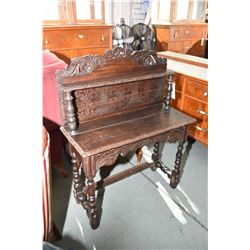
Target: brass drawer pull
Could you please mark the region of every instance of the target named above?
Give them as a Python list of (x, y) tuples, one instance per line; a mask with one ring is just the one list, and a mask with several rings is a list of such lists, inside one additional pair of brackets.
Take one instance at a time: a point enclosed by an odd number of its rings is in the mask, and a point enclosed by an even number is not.
[(48, 48), (49, 40), (48, 42), (47, 36), (44, 41), (45, 48)]
[(101, 41), (104, 42), (105, 38), (104, 40), (104, 35), (102, 33), (101, 37)]
[(206, 90), (203, 94), (204, 96), (208, 96), (208, 92)]
[(204, 40), (205, 40), (203, 36), (201, 39), (201, 46), (204, 46)]
[(208, 113), (204, 111), (199, 108), (196, 110), (196, 111), (203, 115), (208, 115)]
[(84, 37), (84, 35), (82, 34), (78, 34), (78, 38), (81, 39), (85, 38)]
[(198, 130), (203, 132), (206, 133), (208, 132), (208, 129), (199, 127), (198, 125), (193, 126)]

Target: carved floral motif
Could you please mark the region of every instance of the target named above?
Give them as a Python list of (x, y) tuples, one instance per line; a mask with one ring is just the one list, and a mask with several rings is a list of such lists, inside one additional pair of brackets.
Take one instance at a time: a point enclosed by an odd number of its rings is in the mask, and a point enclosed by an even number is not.
[(156, 79), (154, 82), (147, 80), (121, 84), (115, 85), (111, 87), (109, 86), (104, 86), (99, 88), (78, 90), (75, 93), (77, 110), (78, 116), (80, 121), (86, 121), (86, 119), (123, 110), (126, 108), (139, 106), (143, 103), (144, 104), (149, 104), (154, 103), (161, 100), (162, 88), (161, 79)]
[(166, 64), (166, 59), (157, 57), (156, 51), (134, 51), (130, 49), (126, 48), (117, 47), (112, 50), (107, 50), (104, 55), (89, 55), (72, 59), (70, 64), (67, 69), (61, 71), (60, 76), (61, 77), (77, 76), (81, 76), (89, 74), (107, 62), (119, 59), (125, 58), (135, 62), (141, 65), (148, 66), (159, 64)]

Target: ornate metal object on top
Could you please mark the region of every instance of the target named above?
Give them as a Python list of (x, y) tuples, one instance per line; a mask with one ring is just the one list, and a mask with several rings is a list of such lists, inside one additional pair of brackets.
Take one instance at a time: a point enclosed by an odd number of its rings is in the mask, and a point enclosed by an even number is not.
[(135, 50), (156, 50), (156, 35), (154, 30), (149, 26), (143, 23), (139, 23), (134, 25), (131, 27), (125, 24), (125, 22), (124, 18), (121, 18), (120, 24), (118, 24), (114, 26), (112, 31), (113, 43), (113, 48), (120, 47), (129, 48)]
[(156, 36), (154, 31), (147, 25), (142, 23), (137, 23), (139, 24), (135, 24), (132, 28), (132, 32), (134, 36), (134, 40), (132, 44), (133, 49), (136, 50), (156, 50)]
[(132, 45), (131, 45), (134, 40), (134, 37), (130, 26), (126, 25), (125, 22), (124, 18), (121, 18), (120, 24), (115, 25), (112, 30), (113, 46), (113, 48), (120, 47), (133, 49)]

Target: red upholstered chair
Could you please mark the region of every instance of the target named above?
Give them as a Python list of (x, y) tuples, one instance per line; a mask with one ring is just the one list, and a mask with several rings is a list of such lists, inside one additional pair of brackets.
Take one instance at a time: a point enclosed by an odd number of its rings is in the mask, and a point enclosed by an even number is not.
[(43, 240), (46, 241), (60, 240), (61, 239), (61, 235), (58, 230), (53, 220), (52, 215), (52, 185), (51, 172), (50, 151), (50, 138), (49, 134), (44, 126), (43, 125), (42, 136), (42, 151), (43, 169), (42, 174), (43, 172), (42, 179), (42, 196), (43, 218)]
[[(59, 98), (57, 88), (56, 75), (56, 71), (63, 69), (68, 66), (64, 61), (60, 60), (56, 55), (52, 53), (48, 50), (43, 50), (43, 124), (49, 133), (50, 137), (51, 157), (51, 164), (56, 165), (61, 171), (62, 169), (61, 159), (63, 148), (63, 137), (59, 127), (60, 127), (61, 123), (59, 102)], [(61, 172), (62, 175), (66, 177), (67, 176), (66, 172)]]

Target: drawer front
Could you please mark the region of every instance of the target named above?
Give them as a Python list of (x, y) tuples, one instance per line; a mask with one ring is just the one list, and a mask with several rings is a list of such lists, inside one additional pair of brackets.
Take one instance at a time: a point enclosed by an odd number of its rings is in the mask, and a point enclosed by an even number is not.
[(207, 38), (207, 26), (194, 26), (196, 27), (192, 27), (191, 38), (194, 39), (198, 39), (200, 40), (202, 38)]
[(183, 26), (177, 27), (178, 26), (174, 27), (171, 27), (170, 30), (170, 41), (181, 41), (189, 39), (191, 39), (192, 35), (192, 28), (187, 26)]
[(44, 31), (43, 36), (43, 47), (46, 48), (53, 50), (68, 49), (80, 48), (87, 47), (93, 47), (106, 46), (109, 44), (110, 38), (110, 30), (106, 28), (107, 29), (78, 29), (48, 30)]
[(202, 26), (190, 26), (186, 25), (188, 26), (184, 26), (176, 27), (178, 26), (172, 27), (170, 27), (170, 37), (169, 35), (170, 41), (180, 41), (192, 39), (201, 39), (202, 37), (206, 38), (207, 36), (207, 27), (206, 25)]
[(185, 94), (199, 99), (206, 102), (208, 101), (208, 86), (204, 85), (197, 81), (189, 79), (187, 79), (185, 87)]
[(184, 112), (198, 119), (198, 121), (205, 120), (203, 121), (208, 121), (208, 104), (201, 102), (198, 101), (193, 99), (186, 96), (184, 97), (183, 110)]
[(192, 47), (194, 42), (192, 41), (182, 41), (180, 42), (171, 42), (170, 41), (168, 50), (179, 53), (188, 53), (188, 52)]
[(188, 126), (188, 131), (189, 135), (190, 135), (196, 139), (207, 145), (208, 145), (208, 123), (205, 121), (201, 121), (203, 122), (197, 122)]

